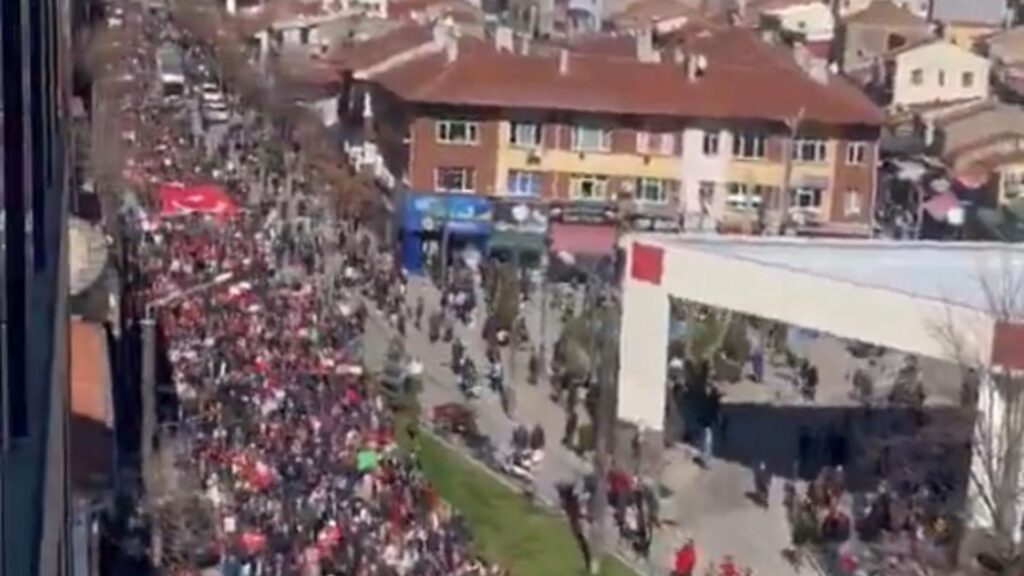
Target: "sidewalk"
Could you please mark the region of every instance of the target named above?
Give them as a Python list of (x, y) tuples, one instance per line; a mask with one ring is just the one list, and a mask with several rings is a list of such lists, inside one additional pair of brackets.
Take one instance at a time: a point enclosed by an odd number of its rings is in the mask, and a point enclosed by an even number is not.
[[(752, 567), (756, 576), (790, 576), (794, 571), (780, 553), (788, 544), (788, 529), (781, 505), (781, 483), (776, 481), (770, 510), (762, 510), (744, 496), (752, 487), (752, 477), (747, 469), (728, 462), (714, 462), (710, 470), (704, 471), (695, 465), (687, 449), (678, 447), (665, 452), (663, 471), (659, 480), (671, 493), (662, 502), (661, 515), (666, 527), (656, 533), (646, 573), (660, 575), (669, 573), (673, 553), (688, 535), (695, 539), (702, 566), (730, 554), (743, 566)], [(534, 474), (539, 497), (557, 503), (556, 483), (581, 477), (590, 471), (590, 464), (558, 443), (565, 425), (565, 411), (550, 400), (550, 387), (545, 382), (535, 386), (526, 383), (528, 352), (519, 353), (516, 374), (516, 414), (518, 421), (529, 426), (540, 423), (547, 433), (548, 446), (544, 461)], [(425, 410), (446, 402), (464, 402), (449, 366), (449, 348), (447, 344), (431, 344), (424, 330), (416, 330), (409, 324), (405, 349), (424, 363), (426, 376), (421, 399)], [(499, 452), (507, 446), (516, 423), (505, 416), (496, 394), (486, 390), (474, 404), (481, 430), (490, 437)], [(381, 370), (391, 332), (383, 318), (375, 311), (376, 319), (367, 325), (365, 348), (368, 362), (372, 369)], [(479, 365), (483, 365), (484, 351), (478, 320), (473, 327), (458, 325), (456, 332)], [(423, 278), (410, 279), (408, 301), (415, 302), (417, 296), (422, 296), (429, 312), (439, 303), (439, 292)], [(539, 334), (540, 321), (539, 298), (526, 311), (531, 334)], [(560, 330), (556, 314), (548, 314), (548, 350), (552, 348)], [(635, 562), (637, 558), (625, 550), (624, 556)]]

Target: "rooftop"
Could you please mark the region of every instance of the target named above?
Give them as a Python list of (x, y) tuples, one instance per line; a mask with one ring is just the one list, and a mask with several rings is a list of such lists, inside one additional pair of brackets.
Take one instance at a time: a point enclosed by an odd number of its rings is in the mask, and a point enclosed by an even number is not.
[(703, 56), (708, 66), (699, 77), (690, 79), (683, 64), (674, 62), (674, 55), (664, 55), (658, 63), (641, 62), (636, 58), (566, 52), (559, 55), (524, 55), (500, 52), (486, 46), (460, 46), (456, 54), (436, 53), (396, 67), (377, 77), (385, 88), (406, 100), (423, 103), (552, 110), (628, 115), (783, 121), (803, 112), (806, 120), (828, 124), (880, 125), (884, 115), (869, 99), (845, 80), (830, 74), (823, 83), (815, 80), (802, 70), (787, 49), (762, 42), (751, 30), (733, 29), (707, 29), (690, 37), (677, 39), (691, 57)]
[(333, 65), (354, 72), (368, 68), (380, 63), (396, 55), (416, 48), (432, 41), (433, 37), (432, 30), (428, 27), (413, 23), (406, 23), (393, 30), (362, 42), (350, 44), (340, 43), (333, 45), (323, 60)]
[(889, 0), (874, 0), (868, 7), (847, 17), (844, 21), (847, 25), (852, 24), (870, 26), (906, 27), (928, 27), (928, 22), (902, 6), (896, 4)]
[(720, 238), (684, 235), (670, 238), (658, 235), (657, 242), (662, 245), (710, 252), (717, 255), (807, 274), (863, 287), (902, 293), (916, 298), (927, 299), (987, 312), (990, 308), (986, 294), (985, 282), (1000, 282), (1009, 272), (1015, 277), (1024, 278), (1024, 247), (1010, 244), (951, 242), (908, 242), (869, 240), (814, 240), (783, 238)]
[(1006, 22), (1009, 12), (1007, 0), (932, 0), (932, 18), (936, 21), (946, 23), (965, 24), (991, 26), (999, 26)]

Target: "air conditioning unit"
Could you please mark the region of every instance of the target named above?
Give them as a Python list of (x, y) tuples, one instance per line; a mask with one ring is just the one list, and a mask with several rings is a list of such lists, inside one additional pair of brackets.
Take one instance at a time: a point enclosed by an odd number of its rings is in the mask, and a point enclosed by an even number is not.
[(527, 163), (530, 165), (540, 165), (541, 161), (542, 154), (540, 150), (535, 149), (531, 149), (528, 153), (527, 158)]

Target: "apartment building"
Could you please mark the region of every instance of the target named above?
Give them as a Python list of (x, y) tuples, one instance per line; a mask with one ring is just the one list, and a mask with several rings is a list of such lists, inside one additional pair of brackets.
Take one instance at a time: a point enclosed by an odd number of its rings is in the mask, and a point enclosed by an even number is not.
[[(376, 73), (364, 83), (365, 101), (358, 105), (393, 178), (410, 190), (581, 203), (613, 203), (650, 216), (685, 216), (687, 228), (722, 226), (752, 220), (780, 206), (788, 172), (792, 208), (808, 226), (839, 223), (868, 224), (875, 191), (875, 167), (881, 112), (854, 87), (820, 69), (798, 64), (787, 50), (763, 43), (753, 32), (736, 28), (681, 30), (657, 47), (644, 33), (636, 36), (636, 54), (615, 56), (559, 50), (529, 51), (506, 40), (495, 43), (452, 36), (442, 47)], [(790, 161), (785, 156), (794, 135)]]

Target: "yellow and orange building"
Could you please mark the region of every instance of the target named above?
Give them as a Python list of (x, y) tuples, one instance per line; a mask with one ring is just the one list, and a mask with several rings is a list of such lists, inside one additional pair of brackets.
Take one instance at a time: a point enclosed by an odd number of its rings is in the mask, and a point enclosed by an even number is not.
[(843, 79), (799, 65), (785, 49), (765, 43), (746, 29), (681, 30), (657, 48), (642, 34), (608, 41), (600, 51), (565, 48), (541, 52), (506, 43), (452, 37), (362, 81), (363, 100), (352, 107), (364, 111), (367, 128), (396, 179), (412, 190), (578, 202), (625, 202), (633, 212), (671, 217), (685, 215), (688, 228), (741, 225), (778, 208), (789, 172), (790, 206), (808, 226), (838, 225), (866, 229), (874, 200), (877, 148), (882, 112)]

